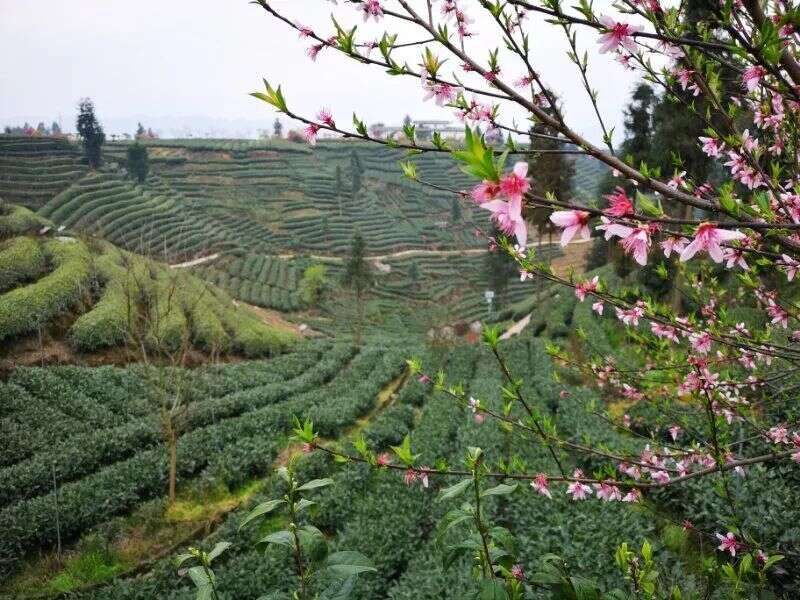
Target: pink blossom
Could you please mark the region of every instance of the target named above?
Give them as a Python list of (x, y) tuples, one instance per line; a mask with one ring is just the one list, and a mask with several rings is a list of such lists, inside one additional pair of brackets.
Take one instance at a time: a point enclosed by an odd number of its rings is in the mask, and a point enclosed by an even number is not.
[(650, 229), (647, 225), (634, 228), (615, 223), (605, 225), (606, 239), (615, 236), (621, 237), (620, 244), (627, 255), (631, 255), (637, 263), (643, 266), (647, 265), (647, 257), (651, 244)]
[(501, 192), (510, 200), (522, 200), (523, 196), (530, 188), (530, 183), (527, 177), (528, 163), (519, 160), (514, 166), (512, 172), (506, 174), (502, 176), (499, 184)]
[(617, 318), (622, 321), (625, 325), (637, 327), (639, 323), (639, 319), (644, 315), (644, 306), (638, 301), (636, 305), (629, 309), (622, 309), (618, 307), (616, 309)]
[(604, 482), (597, 484), (593, 484), (596, 490), (596, 496), (600, 499), (606, 501), (622, 501), (622, 494), (620, 490), (617, 486)]
[(789, 314), (779, 305), (770, 299), (766, 309), (768, 314), (771, 319), (771, 323), (781, 325), (785, 330), (788, 326), (788, 322)]
[(376, 464), (380, 467), (384, 467), (392, 463), (391, 456), (385, 452), (380, 454), (376, 458)]
[(481, 204), (489, 202), (497, 198), (500, 193), (500, 189), (499, 184), (486, 180), (474, 187), (470, 194), (472, 198), (477, 204)]
[(743, 87), (749, 92), (753, 92), (758, 88), (761, 78), (765, 76), (767, 72), (764, 66), (756, 65), (750, 67), (743, 72), (742, 79)]
[(572, 239), (576, 233), (580, 232), (582, 238), (586, 240), (590, 239), (591, 233), (588, 224), (590, 213), (585, 211), (577, 210), (566, 210), (564, 211), (555, 211), (550, 216), (550, 221), (563, 230), (560, 242), (562, 246), (566, 246)]
[(599, 281), (599, 277), (595, 276), (592, 280), (582, 282), (576, 285), (575, 290), (575, 294), (579, 301), (582, 302), (584, 301), (587, 293), (592, 293), (597, 291)]
[[(570, 484), (567, 489), (567, 494), (572, 496), (572, 500), (581, 500), (585, 499), (592, 494), (592, 488), (588, 485), (583, 484), (579, 481), (575, 481)], [(576, 469), (573, 474), (573, 478), (583, 478), (584, 474), (580, 469)]]
[(428, 479), (429, 468), (424, 466), (420, 470), (419, 475), (422, 486), (427, 489), (429, 486), (429, 477)]
[(789, 431), (785, 425), (777, 425), (769, 429), (767, 433), (767, 437), (775, 444), (790, 444), (789, 435)]
[(676, 190), (680, 187), (686, 187), (686, 183), (685, 178), (687, 172), (683, 171), (679, 173), (675, 173), (667, 184), (671, 189)]
[(715, 224), (706, 222), (699, 225), (695, 233), (695, 238), (682, 252), (679, 259), (684, 262), (690, 259), (699, 251), (707, 251), (712, 260), (717, 263), (722, 262), (724, 256), (720, 243), (736, 240), (741, 240), (747, 236), (739, 231), (732, 231), (718, 228)]
[(665, 485), (671, 480), (669, 475), (666, 471), (661, 470), (651, 473), (651, 479), (660, 485)]
[(791, 282), (800, 270), (800, 262), (782, 253), (781, 259), (779, 262), (783, 267), (786, 272), (787, 280)]
[(407, 486), (413, 485), (416, 481), (418, 477), (417, 472), (413, 468), (409, 468), (406, 472), (404, 477), (404, 481)]
[(518, 581), (522, 581), (525, 579), (525, 575), (522, 566), (518, 564), (512, 566), (510, 571), (511, 575)]
[(636, 503), (641, 501), (642, 497), (641, 491), (636, 488), (632, 488), (622, 499), (623, 502), (632, 503)]
[(597, 314), (602, 316), (604, 309), (604, 304), (602, 301), (598, 301), (592, 304), (592, 310), (597, 313)]
[(710, 351), (713, 342), (711, 335), (707, 332), (696, 332), (689, 335), (689, 340), (693, 350), (698, 353), (705, 355)]
[(304, 38), (309, 37), (313, 35), (313, 30), (306, 26), (296, 23), (296, 27), (298, 30), (300, 38)]
[(363, 20), (366, 22), (372, 16), (377, 23), (383, 15), (382, 7), (379, 0), (363, 0), (360, 7), (363, 13)]
[(553, 498), (549, 489), (549, 485), (547, 476), (543, 473), (539, 473), (530, 483), (531, 487), (538, 493), (549, 498)]
[(515, 235), (519, 244), (523, 247), (527, 240), (527, 227), (521, 213), (522, 207), (521, 197), (507, 201), (497, 199), (483, 203), (479, 207), (488, 210), (492, 213), (492, 218), (499, 230), (508, 235)]
[(533, 77), (529, 76), (524, 76), (514, 81), (514, 86), (520, 88), (524, 88), (530, 86), (533, 81)]
[(316, 145), (317, 134), (321, 128), (319, 124), (314, 123), (310, 123), (304, 128), (303, 133), (304, 137), (310, 145)]
[(599, 37), (598, 43), (601, 43), (600, 53), (606, 53), (617, 49), (621, 46), (632, 53), (637, 53), (637, 46), (632, 36), (636, 33), (642, 31), (643, 27), (636, 25), (631, 25), (614, 21), (611, 17), (605, 16), (599, 19), (604, 28), (608, 31)]
[(715, 533), (715, 535), (720, 542), (718, 550), (725, 552), (729, 552), (732, 556), (736, 557), (736, 552), (739, 544), (734, 533), (729, 532), (724, 536), (719, 533)]
[(659, 323), (655, 322), (651, 322), (651, 330), (653, 334), (660, 338), (668, 339), (673, 342), (677, 343), (679, 340), (676, 329), (674, 327), (667, 325), (663, 325)]
[(692, 79), (695, 72), (696, 71), (688, 69), (683, 68), (672, 71), (684, 91), (686, 90), (688, 85), (692, 82)]
[(699, 139), (703, 144), (702, 151), (710, 157), (719, 157), (721, 153), (724, 148), (724, 143), (722, 143), (718, 140), (714, 138), (708, 137), (699, 137)]
[(329, 109), (324, 108), (317, 114), (317, 119), (323, 123), (327, 126), (331, 128), (336, 128), (335, 122)]
[(633, 204), (624, 189), (618, 186), (612, 194), (603, 196), (609, 201), (609, 207), (603, 211), (604, 213), (613, 217), (622, 217), (628, 215), (632, 215), (634, 212)]
[(673, 440), (673, 441), (677, 441), (677, 439), (680, 435), (682, 431), (681, 427), (677, 425), (672, 425), (668, 430)]
[[(617, 468), (623, 473), (627, 475), (635, 480), (639, 480), (641, 477), (641, 468), (637, 465), (633, 465), (626, 463), (621, 463)], [(629, 426), (629, 424), (625, 426)]]
[(442, 106), (455, 100), (458, 94), (459, 89), (446, 83), (431, 83), (426, 80), (425, 85), (427, 92), (423, 99), (426, 101), (432, 98), (435, 98), (435, 102), (438, 106)]
[(623, 424), (626, 428), (630, 428), (632, 421), (630, 415), (626, 414), (623, 415)]
[(684, 249), (689, 240), (685, 238), (679, 238), (671, 236), (662, 241), (660, 245), (664, 252), (665, 257), (669, 258), (672, 253), (680, 254)]
[(737, 265), (744, 270), (749, 270), (749, 266), (744, 257), (744, 249), (728, 248), (724, 248), (723, 253), (723, 257), (725, 262), (725, 266), (729, 269)]
[(304, 443), (302, 446), (302, 452), (305, 453), (311, 453), (315, 450), (316, 446), (313, 442), (311, 443)]

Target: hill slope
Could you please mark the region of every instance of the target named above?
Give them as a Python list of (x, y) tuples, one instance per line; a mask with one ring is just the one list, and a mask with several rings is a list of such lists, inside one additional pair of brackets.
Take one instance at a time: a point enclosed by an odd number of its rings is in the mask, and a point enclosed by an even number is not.
[(290, 335), (266, 326), (250, 311), (236, 306), (224, 292), (185, 271), (170, 269), (156, 262), (119, 249), (105, 242), (81, 239), (64, 231), (54, 235), (51, 223), (21, 206), (0, 204), (0, 339), (3, 343), (0, 359), (12, 356), (32, 343), (41, 349), (52, 341), (65, 342), (64, 350), (80, 353), (92, 352), (125, 346), (145, 347), (157, 353), (188, 348), (215, 356), (224, 353), (261, 356), (278, 352), (292, 340)]

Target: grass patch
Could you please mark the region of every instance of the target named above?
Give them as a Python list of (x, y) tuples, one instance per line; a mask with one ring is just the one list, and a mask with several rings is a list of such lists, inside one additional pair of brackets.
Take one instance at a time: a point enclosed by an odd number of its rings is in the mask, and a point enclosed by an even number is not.
[(145, 503), (130, 515), (116, 519), (85, 535), (73, 549), (59, 557), (53, 553), (31, 560), (0, 592), (15, 598), (51, 596), (81, 590), (101, 584), (123, 574), (129, 573), (157, 558), (169, 553), (197, 534), (203, 535), (222, 520), (225, 515), (255, 496), (262, 489), (262, 479), (256, 479), (232, 490), (221, 484), (212, 486), (205, 482), (194, 483), (182, 490), (173, 506), (167, 506), (165, 498)]

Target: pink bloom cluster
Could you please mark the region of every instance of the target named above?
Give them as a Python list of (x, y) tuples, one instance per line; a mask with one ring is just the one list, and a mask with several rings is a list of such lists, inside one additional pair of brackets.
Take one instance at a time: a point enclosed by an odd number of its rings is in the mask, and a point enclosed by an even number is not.
[[(520, 161), (514, 167), (512, 171), (503, 175), (498, 183), (485, 180), (473, 189), (471, 195), (481, 208), (489, 210), (497, 228), (505, 234), (516, 236), (518, 244), (523, 248), (527, 242), (527, 226), (522, 216), (522, 205), (524, 196), (530, 188), (530, 183), (527, 177), (528, 163)], [(506, 199), (499, 199), (500, 195)]]

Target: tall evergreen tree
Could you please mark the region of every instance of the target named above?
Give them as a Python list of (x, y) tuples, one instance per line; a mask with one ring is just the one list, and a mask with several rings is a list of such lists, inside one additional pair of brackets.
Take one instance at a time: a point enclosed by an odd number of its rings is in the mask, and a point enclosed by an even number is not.
[(458, 197), (453, 197), (451, 205), (451, 226), (461, 222), (463, 218), (463, 214), (461, 205)]
[(138, 140), (143, 139), (147, 136), (146, 129), (145, 129), (141, 122), (139, 122), (137, 128), (134, 138)]
[(361, 344), (365, 306), (365, 294), (373, 282), (373, 274), (366, 258), (366, 243), (361, 233), (357, 230), (354, 235), (351, 244), (350, 254), (345, 263), (345, 268), (341, 279), (343, 286), (354, 292), (356, 301), (355, 305), (356, 313), (354, 322), (355, 328), (355, 344)]
[(351, 167), (352, 187), (351, 189), (352, 197), (355, 198), (360, 190), (362, 185), (363, 167), (357, 152), (354, 150), (351, 151)]
[(106, 139), (102, 127), (96, 117), (93, 102), (88, 98), (83, 98), (79, 104), (79, 112), (77, 120), (77, 131), (82, 140), (84, 152), (84, 157), (91, 169), (95, 169), (99, 167), (101, 163), (101, 148)]
[(61, 136), (62, 134), (61, 128), (60, 128), (59, 124), (55, 121), (53, 121), (51, 125), (51, 135), (56, 136)]
[(413, 289), (417, 288), (419, 280), (421, 279), (421, 273), (417, 262), (412, 262), (409, 268), (408, 276), (411, 283)]
[(149, 172), (149, 159), (147, 147), (137, 142), (127, 147), (127, 168), (129, 173), (140, 183), (144, 183)]
[(653, 127), (653, 111), (658, 99), (651, 86), (645, 83), (639, 83), (632, 94), (631, 102), (625, 110), (625, 124), (626, 138), (622, 145), (622, 154), (626, 157), (630, 156), (634, 165), (638, 167), (642, 161), (647, 161), (651, 154)]
[[(574, 165), (567, 155), (547, 152), (529, 156), (529, 173), (534, 189), (540, 194), (551, 193), (560, 201), (568, 201), (571, 196), (574, 171)], [(537, 229), (540, 237), (546, 234), (551, 238), (554, 228), (549, 218), (551, 210), (543, 208), (535, 208), (527, 212), (527, 216)], [(556, 140), (531, 136), (531, 148), (545, 150), (560, 150), (565, 149), (564, 144)], [(555, 136), (556, 132), (545, 125), (538, 123), (530, 131), (534, 134)]]
[[(484, 264), (487, 288), (495, 292), (494, 302), (497, 307), (502, 306), (505, 302), (509, 282), (517, 273), (517, 269), (514, 261), (507, 253), (500, 251), (487, 252)], [(491, 233), (492, 237), (496, 238), (502, 233), (493, 226)]]
[(276, 118), (273, 124), (273, 134), (275, 138), (282, 138), (283, 125), (281, 121), (277, 118)]

